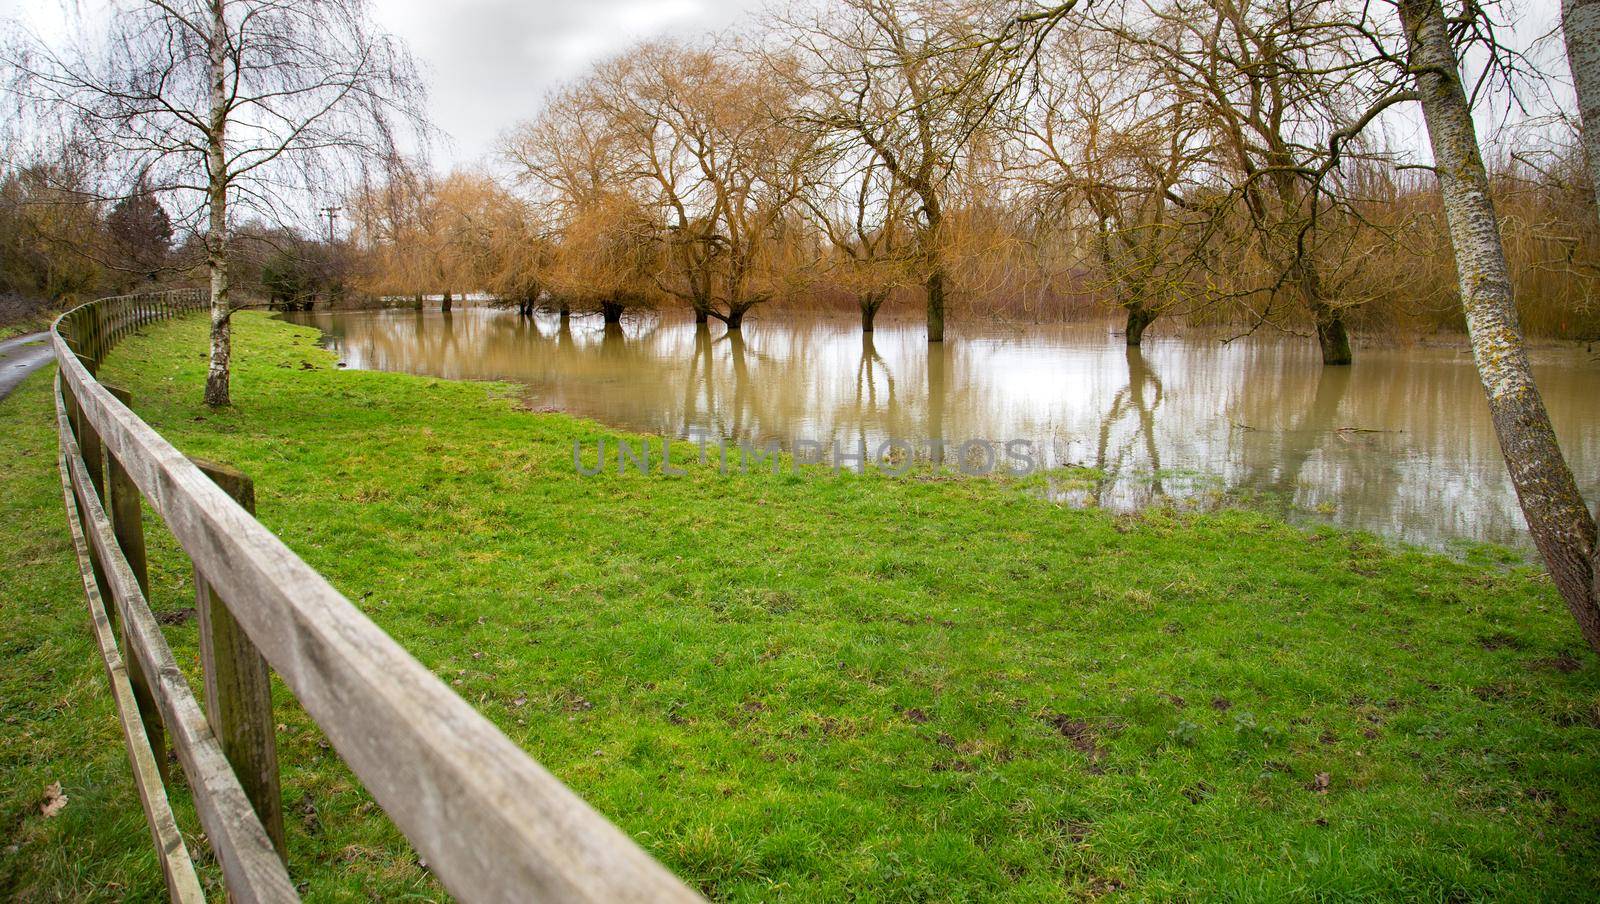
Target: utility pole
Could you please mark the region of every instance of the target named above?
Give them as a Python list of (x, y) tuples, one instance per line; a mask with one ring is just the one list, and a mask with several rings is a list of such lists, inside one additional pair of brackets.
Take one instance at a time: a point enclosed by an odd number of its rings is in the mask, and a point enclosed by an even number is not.
[(342, 211), (342, 207), (336, 206), (330, 206), (319, 209), (328, 217), (328, 243), (331, 247), (335, 240), (335, 218), (336, 214)]

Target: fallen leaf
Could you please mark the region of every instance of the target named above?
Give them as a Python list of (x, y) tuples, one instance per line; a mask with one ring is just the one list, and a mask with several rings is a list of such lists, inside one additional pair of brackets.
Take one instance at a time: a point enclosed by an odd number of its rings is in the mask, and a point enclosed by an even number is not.
[(43, 800), (40, 804), (40, 812), (46, 818), (53, 818), (68, 804), (68, 797), (63, 792), (61, 783), (57, 781), (46, 787)]
[(1327, 794), (1331, 783), (1331, 775), (1326, 772), (1320, 772), (1315, 775), (1311, 788), (1318, 794)]

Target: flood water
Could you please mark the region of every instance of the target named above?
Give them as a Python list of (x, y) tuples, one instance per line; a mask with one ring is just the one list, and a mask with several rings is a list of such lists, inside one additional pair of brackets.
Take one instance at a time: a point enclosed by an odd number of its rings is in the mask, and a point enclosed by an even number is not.
[[(347, 367), (523, 383), (529, 407), (571, 412), (618, 428), (695, 439), (810, 441), (872, 451), (890, 437), (912, 443), (1031, 440), (1049, 463), (1097, 466), (1109, 476), (1100, 485), (1059, 490), (1072, 501), (1128, 511), (1154, 502), (1201, 508), (1243, 496), (1303, 520), (1324, 521), (1438, 549), (1473, 540), (1531, 549), (1468, 351), (1445, 343), (1359, 349), (1352, 368), (1322, 368), (1313, 341), (1274, 334), (1221, 343), (1216, 337), (1163, 335), (1157, 326), (1141, 350), (1127, 350), (1111, 322), (1061, 325), (960, 325), (943, 347), (928, 345), (920, 322), (884, 322), (865, 340), (855, 319), (778, 314), (745, 324), (744, 337), (668, 315), (646, 317), (607, 331), (597, 317), (519, 319), (514, 311), (464, 307), (455, 311), (298, 312), (285, 318), (319, 327)], [(1591, 504), (1600, 494), (1600, 351), (1573, 346), (1535, 351), (1536, 374), (1565, 451)]]

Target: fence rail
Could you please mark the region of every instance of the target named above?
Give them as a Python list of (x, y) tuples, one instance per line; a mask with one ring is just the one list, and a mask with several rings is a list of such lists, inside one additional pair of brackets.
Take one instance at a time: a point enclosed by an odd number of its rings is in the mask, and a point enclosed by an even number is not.
[[(698, 896), (517, 746), (400, 646), (253, 517), (253, 491), (247, 478), (227, 468), (187, 459), (128, 409), (126, 394), (95, 379), (100, 363), (119, 340), (146, 323), (207, 308), (203, 289), (103, 299), (68, 311), (52, 328), (64, 501), (95, 633), (105, 663), (139, 794), (173, 901), (205, 900), (167, 801), (164, 747), (170, 737), (231, 898), (240, 901), (298, 901), (284, 852), (268, 669), (274, 670), (451, 894), (464, 901), (698, 901)], [(179, 668), (148, 604), (140, 507), (148, 502), (193, 562), (205, 678), (203, 710)]]

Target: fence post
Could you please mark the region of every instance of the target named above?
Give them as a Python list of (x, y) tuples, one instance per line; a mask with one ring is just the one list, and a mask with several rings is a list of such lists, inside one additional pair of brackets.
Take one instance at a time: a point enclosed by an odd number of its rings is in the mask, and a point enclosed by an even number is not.
[[(110, 517), (116, 540), (135, 577), (142, 594), (149, 600), (149, 585), (146, 546), (143, 532), (140, 493), (120, 462), (106, 450), (106, 481)], [(165, 750), (164, 725), (142, 665), (137, 656), (127, 655), (124, 662), (143, 725), (163, 784), (170, 785), (170, 768)], [(131, 405), (131, 395), (126, 389), (102, 384), (116, 398), (125, 405)], [(123, 648), (131, 651), (125, 625), (123, 629)]]
[(103, 463), (103, 445), (88, 416), (79, 407), (77, 411), (77, 439), (80, 451), (95, 492), (104, 503), (107, 498), (104, 488)]
[[(66, 380), (61, 379), (70, 427), (74, 431), (77, 447), (91, 481), (90, 491), (104, 502), (106, 498), (102, 470), (104, 453), (102, 444), (90, 420), (73, 394)], [(91, 536), (90, 542), (91, 552), (90, 559), (94, 578), (105, 600), (115, 600), (101, 561), (102, 557), (110, 553), (106, 550), (99, 550), (99, 555), (95, 554), (95, 545)], [(87, 518), (80, 504), (80, 517)], [(108, 607), (108, 615), (116, 609), (113, 605)]]
[[(207, 716), (224, 752), (281, 858), (286, 858), (282, 799), (277, 761), (269, 669), (263, 657), (197, 568), (194, 576)], [(191, 459), (197, 467), (252, 515), (256, 509), (252, 480), (234, 468), (199, 459)]]
[(105, 354), (105, 320), (101, 304), (91, 304), (87, 309), (91, 323), (92, 347), (90, 356), (96, 365), (96, 375), (99, 364), (103, 361)]

